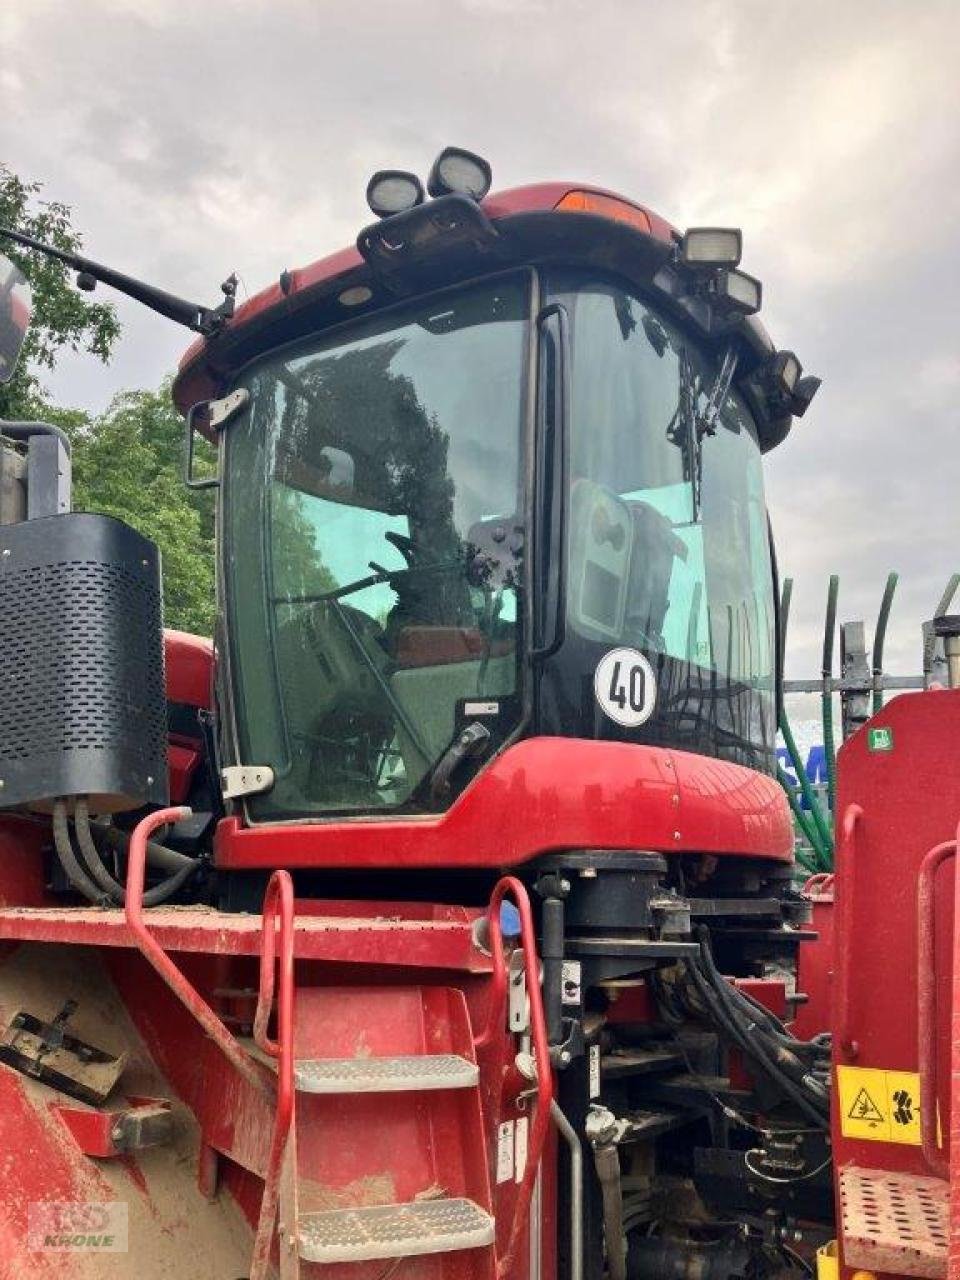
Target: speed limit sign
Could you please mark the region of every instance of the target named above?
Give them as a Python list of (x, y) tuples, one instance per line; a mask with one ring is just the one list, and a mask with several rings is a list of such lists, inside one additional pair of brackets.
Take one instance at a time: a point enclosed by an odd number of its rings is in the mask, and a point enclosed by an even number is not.
[(594, 682), (595, 699), (605, 715), (618, 724), (628, 727), (637, 727), (645, 723), (653, 713), (656, 701), (655, 673), (646, 655), (632, 648), (620, 647), (607, 652), (596, 667)]

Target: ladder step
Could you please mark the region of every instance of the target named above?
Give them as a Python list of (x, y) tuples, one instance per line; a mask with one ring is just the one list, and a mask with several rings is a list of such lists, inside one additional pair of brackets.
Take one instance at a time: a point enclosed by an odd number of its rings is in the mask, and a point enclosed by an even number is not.
[(301, 1214), (298, 1225), (299, 1254), (306, 1262), (330, 1263), (399, 1258), (483, 1247), (494, 1242), (494, 1219), (468, 1198), (414, 1201), (409, 1203), (334, 1210)]
[(949, 1183), (930, 1176), (901, 1174), (850, 1166), (839, 1171), (843, 1259), (849, 1267), (938, 1280), (946, 1276), (949, 1235)]
[(478, 1082), (478, 1066), (460, 1055), (447, 1054), (443, 1055), (412, 1055), (408, 1056), (301, 1060), (295, 1064), (296, 1088), (303, 1092), (318, 1094), (375, 1093), (448, 1089), (474, 1087)]

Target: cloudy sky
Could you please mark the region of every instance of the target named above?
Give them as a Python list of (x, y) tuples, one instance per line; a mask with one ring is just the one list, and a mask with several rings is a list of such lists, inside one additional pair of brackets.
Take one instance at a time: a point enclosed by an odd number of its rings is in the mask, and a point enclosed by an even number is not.
[[(895, 671), (919, 669), (919, 620), (930, 615), (948, 573), (960, 567), (960, 442), (957, 438), (960, 379), (960, 93), (957, 86), (960, 10), (957, 0), (683, 0), (421, 0), (5, 0), (0, 7), (0, 159), (72, 206), (89, 253), (201, 301), (216, 301), (219, 281), (235, 268), (250, 293), (292, 267), (351, 242), (367, 217), (363, 195), (367, 176), (379, 166), (425, 170), (443, 143), (458, 142), (491, 158), (497, 187), (556, 177), (601, 183), (649, 204), (677, 224), (741, 225), (745, 236), (744, 267), (764, 280), (765, 323), (825, 384), (812, 410), (769, 460), (768, 485), (782, 569), (796, 578), (789, 675), (815, 674), (827, 574), (841, 574), (841, 618), (874, 618), (887, 569), (902, 573), (888, 652)], [(88, 358), (65, 360), (51, 385), (62, 402), (101, 408), (119, 388), (154, 385), (173, 367), (188, 335), (120, 299), (124, 335), (110, 369)]]

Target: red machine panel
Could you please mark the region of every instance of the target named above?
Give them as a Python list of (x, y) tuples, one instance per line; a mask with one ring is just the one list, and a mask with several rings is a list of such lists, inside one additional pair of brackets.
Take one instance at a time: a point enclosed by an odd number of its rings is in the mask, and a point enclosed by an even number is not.
[[(213, 646), (210, 640), (180, 631), (165, 629), (164, 634), (166, 701), (176, 709), (191, 708), (210, 708), (212, 699), (214, 662)], [(187, 803), (193, 777), (202, 759), (202, 745), (199, 738), (199, 725), (194, 723), (189, 734), (182, 732), (186, 726), (175, 721), (171, 725), (168, 747), (169, 790), (171, 802), (177, 804)]]
[(342, 820), (245, 828), (237, 817), (224, 820), (218, 828), (215, 847), (216, 864), (223, 868), (343, 866), (394, 867), (432, 866), (510, 866), (557, 848), (643, 849), (670, 852), (700, 852), (792, 860), (793, 834), (786, 799), (776, 780), (742, 766), (659, 747), (538, 737), (517, 743), (492, 762), (444, 815), (355, 822)]
[(798, 954), (798, 990), (806, 996), (806, 1002), (799, 1007), (791, 1029), (800, 1039), (809, 1039), (829, 1029), (831, 1022), (831, 1008), (833, 983), (834, 919), (834, 878), (832, 874), (821, 873), (810, 878), (803, 887), (803, 896), (812, 904), (811, 926), (817, 937), (800, 948)]
[[(946, 1173), (950, 1126), (950, 1017), (952, 1008), (955, 837), (960, 810), (960, 773), (951, 760), (960, 736), (960, 692), (943, 690), (899, 696), (842, 747), (839, 758), (833, 1021), (836, 1066), (833, 1111), (834, 1158), (838, 1175), (857, 1184), (895, 1174), (919, 1204)], [(880, 1224), (888, 1236), (876, 1243), (874, 1268), (902, 1274), (932, 1274), (896, 1242), (896, 1216)], [(848, 1232), (847, 1263), (867, 1266), (854, 1244), (853, 1191), (838, 1201), (838, 1221)], [(925, 1030), (917, 1031), (922, 1000), (928, 1010)], [(922, 1130), (926, 1130), (926, 1151), (921, 1146)]]
[(164, 644), (166, 695), (169, 702), (198, 707), (209, 708), (211, 704), (214, 656), (212, 641), (180, 630), (164, 629)]

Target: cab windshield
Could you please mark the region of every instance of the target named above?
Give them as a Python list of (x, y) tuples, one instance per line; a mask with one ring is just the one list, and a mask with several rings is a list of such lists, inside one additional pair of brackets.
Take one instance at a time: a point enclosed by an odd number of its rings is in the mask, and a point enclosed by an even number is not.
[(277, 779), (271, 792), (251, 800), (251, 816), (263, 820), (337, 812), (435, 808), (449, 799), (437, 791), (437, 768), (463, 728), (479, 719), (489, 732), (478, 755), (494, 750), (520, 719), (522, 501), (529, 279), (525, 272), (434, 297), (276, 354), (250, 368), (244, 380), (252, 406), (227, 432), (223, 519), (236, 751), (244, 762), (270, 764)]
[[(775, 727), (775, 628), (772, 560), (757, 433), (749, 409), (735, 388), (718, 397), (716, 415), (706, 413), (723, 362), (639, 297), (616, 283), (572, 273), (553, 279), (551, 292), (568, 310), (572, 337), (566, 640), (545, 674), (543, 732), (621, 739), (682, 748), (768, 770), (773, 767)], [(628, 687), (629, 657), (601, 668), (602, 656), (619, 647), (644, 655), (655, 684), (644, 707), (638, 678)], [(599, 670), (606, 676), (602, 688), (582, 676)]]

